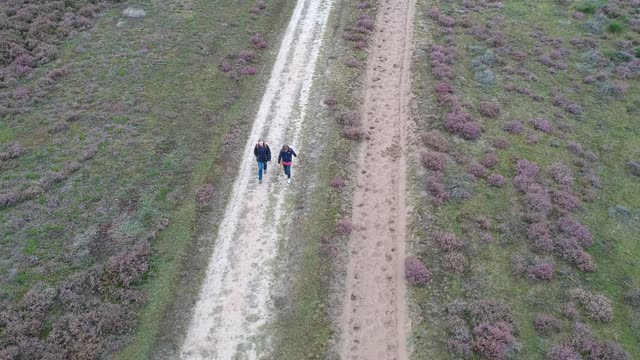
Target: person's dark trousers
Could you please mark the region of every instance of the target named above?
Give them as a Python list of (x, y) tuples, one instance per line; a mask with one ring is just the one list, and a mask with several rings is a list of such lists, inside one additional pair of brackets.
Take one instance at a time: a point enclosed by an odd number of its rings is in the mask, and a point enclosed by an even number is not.
[(291, 176), (291, 165), (283, 165), (284, 171), (284, 172), (290, 180)]

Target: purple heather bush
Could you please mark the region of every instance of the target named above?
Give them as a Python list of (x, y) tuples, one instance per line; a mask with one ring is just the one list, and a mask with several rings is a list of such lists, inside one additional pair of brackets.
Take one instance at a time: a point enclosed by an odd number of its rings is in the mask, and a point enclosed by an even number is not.
[(141, 242), (130, 250), (126, 250), (118, 254), (111, 257), (106, 264), (103, 276), (103, 281), (109, 285), (128, 287), (140, 280), (148, 269), (150, 256), (151, 253), (149, 244), (146, 242)]
[(422, 286), (431, 281), (432, 273), (423, 262), (419, 259), (415, 257), (408, 257), (405, 261), (405, 275), (409, 284), (415, 286)]
[(545, 335), (550, 335), (556, 333), (560, 331), (562, 325), (561, 321), (551, 316), (542, 314), (537, 316), (534, 322), (534, 326), (536, 331), (540, 334)]
[(570, 216), (564, 216), (559, 218), (557, 223), (557, 227), (560, 232), (566, 236), (573, 238), (575, 238), (578, 243), (582, 248), (586, 248), (590, 247), (593, 243), (592, 235), (588, 229), (576, 220)]
[(491, 168), (498, 163), (498, 159), (495, 153), (493, 152), (489, 152), (491, 153), (487, 153), (480, 161), (480, 165), (481, 164), (487, 168)]
[(501, 110), (499, 104), (495, 102), (485, 101), (484, 101), (480, 103), (478, 107), (478, 111), (482, 116), (490, 118), (495, 118), (500, 114)]
[(240, 69), (240, 73), (244, 75), (254, 75), (257, 73), (257, 69), (255, 67), (251, 66), (245, 66)]
[(487, 169), (482, 165), (478, 163), (473, 163), (466, 166), (466, 172), (476, 178), (482, 178), (486, 177), (487, 171)]
[(510, 144), (509, 143), (506, 139), (502, 138), (497, 138), (492, 140), (491, 144), (494, 148), (499, 149), (505, 149), (509, 148)]
[(437, 232), (433, 235), (433, 239), (440, 249), (446, 252), (458, 251), (462, 249), (465, 245), (463, 240), (457, 237), (454, 233), (444, 232)]
[(505, 181), (505, 179), (502, 175), (496, 174), (492, 174), (488, 176), (487, 180), (490, 185), (494, 187), (500, 188), (504, 185)]
[(509, 323), (502, 321), (494, 323), (483, 322), (473, 327), (473, 350), (483, 356), (490, 360), (507, 360), (507, 350), (515, 343), (515, 339), (512, 333), (513, 331), (512, 327)]
[(204, 205), (209, 202), (214, 192), (214, 186), (211, 184), (204, 184), (197, 190), (195, 196), (196, 202), (200, 205)]
[(427, 169), (434, 171), (441, 171), (445, 168), (446, 164), (446, 156), (442, 153), (432, 151), (428, 151), (430, 152), (423, 153), (421, 157), (421, 161), (423, 166)]
[(338, 176), (337, 176), (330, 181), (330, 186), (337, 189), (338, 188), (342, 188), (346, 186), (346, 182), (345, 181), (342, 177)]
[(564, 190), (552, 190), (552, 199), (557, 208), (563, 211), (572, 212), (580, 208), (581, 204), (579, 200), (573, 195), (569, 192)]
[(474, 140), (480, 137), (482, 133), (482, 129), (473, 118), (472, 116), (467, 113), (460, 111), (455, 111), (447, 114), (446, 118), (445, 127), (450, 133), (455, 134), (461, 137), (466, 140)]
[(229, 62), (225, 61), (223, 61), (220, 65), (220, 70), (224, 72), (228, 72), (232, 70), (233, 67), (232, 66)]
[(443, 258), (443, 266), (445, 271), (456, 274), (462, 274), (468, 265), (468, 260), (466, 256), (462, 253), (458, 252), (450, 252), (445, 254)]
[(336, 222), (336, 231), (340, 234), (348, 235), (352, 232), (353, 228), (353, 227), (350, 221), (346, 219), (341, 219)]
[(255, 33), (250, 39), (251, 44), (255, 47), (259, 49), (263, 49), (269, 46), (268, 45), (268, 44), (264, 38), (261, 33)]
[(514, 134), (518, 134), (522, 132), (523, 128), (523, 124), (519, 121), (512, 121), (505, 123), (503, 126), (503, 130), (509, 133)]
[(446, 153), (449, 151), (449, 142), (440, 132), (436, 131), (430, 131), (422, 134), (422, 139), (425, 144), (431, 148), (439, 152)]
[(570, 291), (569, 294), (571, 298), (579, 303), (585, 310), (588, 317), (595, 321), (607, 323), (613, 319), (613, 306), (610, 300), (602, 294), (587, 291), (580, 288), (577, 288)]
[(455, 92), (453, 86), (447, 83), (439, 83), (434, 87), (434, 91), (438, 94), (452, 93), (453, 94)]
[[(570, 345), (564, 344), (555, 345), (546, 353), (545, 360), (582, 360), (582, 358)], [(584, 16), (583, 13), (578, 12), (576, 13)]]
[(553, 279), (554, 271), (554, 265), (551, 263), (543, 261), (540, 261), (535, 263), (527, 268), (527, 273), (530, 278), (535, 280), (539, 280), (550, 281)]
[(569, 186), (573, 185), (574, 178), (570, 169), (565, 165), (559, 162), (556, 162), (549, 167), (548, 170), (552, 177), (558, 184), (562, 185)]
[(554, 245), (548, 227), (547, 223), (540, 221), (542, 222), (535, 222), (529, 225), (527, 233), (528, 238), (532, 243), (533, 247), (538, 251), (544, 253), (551, 253), (554, 249)]
[(358, 126), (344, 126), (342, 130), (342, 136), (345, 138), (349, 140), (360, 140), (364, 138), (365, 138), (365, 130)]
[(535, 128), (533, 129), (540, 131), (544, 133), (549, 133), (553, 132), (553, 127), (551, 123), (548, 120), (540, 118), (535, 118), (537, 119), (532, 119), (528, 122)]

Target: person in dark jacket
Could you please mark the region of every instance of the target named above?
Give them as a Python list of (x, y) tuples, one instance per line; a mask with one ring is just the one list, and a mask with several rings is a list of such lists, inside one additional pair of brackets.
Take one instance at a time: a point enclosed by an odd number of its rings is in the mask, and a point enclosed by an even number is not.
[(267, 163), (271, 161), (271, 152), (269, 146), (260, 139), (254, 148), (254, 153), (258, 166), (258, 178), (260, 185), (262, 182), (263, 170), (266, 175), (267, 169)]
[(297, 157), (297, 155), (294, 150), (287, 145), (284, 145), (281, 150), (278, 159), (278, 164), (282, 163), (283, 169), (284, 167), (284, 172), (288, 179), (288, 183), (291, 183), (291, 171), (292, 159), (294, 156)]

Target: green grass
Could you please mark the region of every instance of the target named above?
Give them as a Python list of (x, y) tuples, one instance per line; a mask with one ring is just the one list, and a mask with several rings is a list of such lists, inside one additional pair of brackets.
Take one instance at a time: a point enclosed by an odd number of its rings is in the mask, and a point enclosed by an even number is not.
[[(434, 278), (426, 288), (411, 290), (412, 313), (421, 320), (413, 331), (414, 359), (453, 359), (446, 349), (445, 305), (453, 301), (471, 301), (482, 298), (499, 299), (511, 307), (520, 345), (518, 359), (540, 359), (551, 346), (570, 335), (571, 322), (562, 316), (562, 308), (568, 300), (567, 291), (579, 286), (605, 294), (614, 304), (614, 320), (607, 324), (594, 323), (583, 314), (581, 320), (591, 325), (599, 338), (618, 342), (633, 358), (640, 357), (639, 313), (624, 302), (624, 292), (640, 287), (639, 245), (634, 234), (640, 209), (640, 182), (628, 172), (625, 163), (640, 154), (640, 144), (633, 109), (640, 95), (637, 79), (625, 80), (613, 77), (609, 82), (624, 82), (629, 88), (623, 98), (605, 96), (599, 87), (607, 84), (584, 85), (580, 81), (587, 73), (597, 72), (584, 64), (583, 52), (567, 43), (570, 38), (585, 36), (580, 22), (570, 21), (571, 10), (552, 1), (528, 2), (508, 2), (500, 13), (504, 19), (503, 31), (514, 49), (528, 51), (537, 43), (530, 35), (533, 26), (539, 26), (548, 38), (562, 38), (570, 52), (565, 60), (568, 70), (550, 74), (534, 55), (524, 61), (525, 68), (538, 77), (536, 82), (525, 82), (515, 75), (509, 81), (496, 65), (497, 81), (492, 87), (475, 84), (471, 63), (473, 46), (488, 47), (463, 31), (454, 35), (459, 58), (454, 66), (456, 94), (476, 105), (484, 99), (501, 103), (502, 115), (497, 119), (484, 119), (472, 111), (486, 131), (478, 142), (454, 141), (453, 152), (471, 155), (476, 159), (489, 149), (491, 138), (506, 138), (511, 145), (507, 150), (498, 150), (499, 165), (490, 171), (512, 178), (514, 171), (512, 156), (536, 161), (542, 168), (559, 161), (571, 166), (575, 174), (581, 174), (573, 164), (577, 157), (566, 150), (565, 143), (573, 139), (599, 155), (595, 171), (603, 183), (594, 201), (585, 203), (575, 217), (590, 229), (595, 243), (588, 251), (596, 260), (598, 268), (594, 273), (579, 272), (574, 266), (553, 255), (534, 254), (523, 232), (501, 235), (494, 227), (508, 219), (519, 220), (523, 209), (521, 197), (508, 181), (502, 189), (490, 188), (482, 180), (474, 185), (475, 196), (467, 201), (449, 203), (437, 208), (432, 207), (428, 198), (416, 193), (416, 204), (412, 227), (417, 240), (411, 247), (434, 271)], [(443, 129), (442, 112), (433, 101), (432, 87), (439, 82), (431, 77), (427, 55), (416, 60), (414, 89), (418, 107), (416, 115), (420, 129)], [(442, 253), (435, 249), (430, 237), (434, 228), (453, 231), (466, 239), (469, 245), (465, 252), (471, 263), (464, 275), (448, 275), (442, 268)], [(500, 129), (507, 120), (518, 119), (524, 122), (535, 117), (544, 117), (558, 125), (563, 121), (576, 129), (564, 139), (540, 134), (538, 145), (527, 145), (527, 134), (508, 135)], [(510, 263), (512, 255), (537, 256), (553, 260), (557, 267), (554, 282), (538, 282), (512, 276)], [(534, 332), (533, 321), (538, 314), (549, 314), (563, 320), (563, 330), (557, 337), (543, 337)], [(551, 104), (551, 88), (559, 86), (571, 100), (579, 102), (584, 108), (583, 116), (572, 116)], [(492, 220), (494, 243), (482, 245), (478, 242), (479, 232), (468, 220), (482, 215)], [(596, 40), (603, 54), (616, 64), (625, 61), (615, 43), (615, 37)], [(421, 40), (419, 47), (426, 47), (430, 41), (441, 42), (433, 23), (426, 27), (417, 25), (416, 37)], [(546, 99), (536, 103), (524, 95), (507, 91), (502, 87), (508, 82), (525, 87)], [(483, 24), (499, 13), (494, 10), (485, 10), (472, 16), (476, 24)], [(422, 1), (425, 9), (435, 6), (456, 11), (450, 2)], [(412, 174), (417, 188), (422, 190), (424, 171), (416, 167)], [(617, 204), (629, 209), (630, 217), (610, 215)], [(581, 12), (592, 13), (602, 4), (587, 3), (577, 7)], [(452, 162), (447, 172), (455, 173), (461, 170)], [(518, 65), (504, 55), (501, 60), (512, 66)], [(557, 112), (563, 113), (564, 121), (554, 117)], [(622, 19), (610, 23), (617, 23), (624, 32)], [(545, 185), (552, 183), (543, 175)], [(631, 38), (638, 41), (639, 35), (633, 34)], [(545, 52), (554, 49), (545, 45)]]
[(625, 26), (621, 22), (613, 20), (607, 26), (607, 31), (610, 33), (617, 34), (621, 33), (625, 31)]

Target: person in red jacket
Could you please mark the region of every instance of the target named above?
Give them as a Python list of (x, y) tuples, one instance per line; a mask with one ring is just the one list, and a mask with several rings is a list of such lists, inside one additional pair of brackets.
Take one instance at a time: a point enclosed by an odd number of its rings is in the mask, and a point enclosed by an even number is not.
[(284, 145), (281, 150), (278, 159), (278, 164), (281, 164), (281, 161), (284, 169), (284, 172), (288, 179), (288, 183), (291, 183), (291, 171), (292, 159), (294, 156), (297, 157), (297, 155), (294, 150), (287, 145)]
[(254, 149), (254, 153), (258, 166), (258, 178), (260, 185), (262, 182), (263, 170), (265, 174), (267, 171), (267, 162), (271, 162), (271, 152), (269, 147), (263, 140), (259, 140)]

